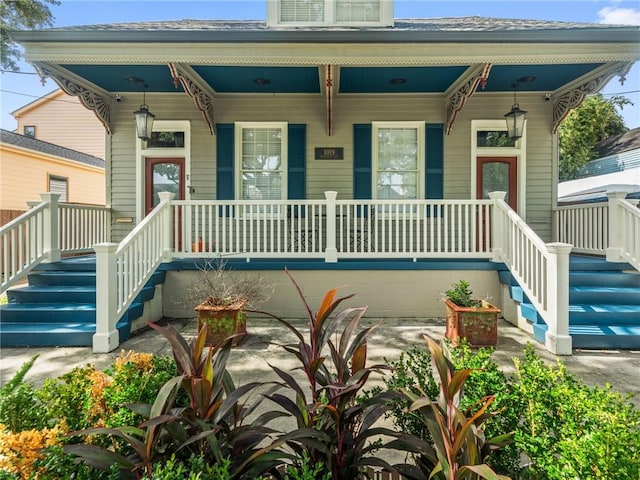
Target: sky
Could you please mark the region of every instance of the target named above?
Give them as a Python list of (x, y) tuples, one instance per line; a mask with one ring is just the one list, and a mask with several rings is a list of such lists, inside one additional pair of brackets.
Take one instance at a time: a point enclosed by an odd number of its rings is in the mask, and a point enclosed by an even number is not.
[[(504, 0), (477, 0), (469, 1), (447, 0), (395, 0), (394, 18), (416, 18), (473, 16), (618, 24), (640, 25), (640, 2), (621, 0), (558, 0), (540, 1)], [(266, 19), (266, 0), (201, 0), (197, 1), (155, 0), (61, 0), (60, 5), (50, 7), (56, 27), (110, 23), (162, 20), (197, 19), (224, 20), (238, 19), (257, 20)], [(0, 72), (0, 93), (1, 107), (0, 128), (13, 131), (17, 126), (11, 112), (58, 88), (50, 78), (42, 85), (32, 66), (21, 61), (20, 66), (21, 73)], [(617, 76), (601, 91), (606, 97), (622, 94), (633, 102), (634, 106), (627, 106), (620, 112), (628, 128), (640, 128), (640, 61), (629, 72), (625, 84), (621, 86)]]

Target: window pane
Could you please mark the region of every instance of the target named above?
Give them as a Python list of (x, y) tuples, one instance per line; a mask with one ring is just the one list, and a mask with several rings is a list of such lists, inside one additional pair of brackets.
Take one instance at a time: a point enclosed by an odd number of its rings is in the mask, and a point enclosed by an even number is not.
[(515, 140), (508, 137), (507, 131), (477, 131), (477, 147), (515, 147)]
[(147, 142), (147, 148), (184, 148), (184, 132), (153, 132), (150, 139)]
[(241, 155), (242, 183), (242, 198), (254, 200), (276, 200), (282, 198), (282, 132), (280, 128), (244, 128), (242, 132), (242, 150)]
[(324, 22), (324, 0), (280, 0), (280, 20), (283, 22), (299, 22), (303, 23), (318, 22)]
[(366, 22), (379, 21), (380, 17), (380, 0), (337, 0), (336, 9), (336, 20), (340, 22)]
[(498, 191), (502, 191), (507, 192), (505, 200), (508, 204), (509, 196), (509, 164), (502, 162), (492, 162), (483, 164), (482, 169), (482, 180), (483, 198), (487, 200), (489, 192)]
[(152, 177), (153, 187), (153, 207), (157, 206), (160, 203), (159, 192), (169, 192), (174, 193), (176, 199), (180, 198), (180, 165), (175, 163), (157, 163), (153, 165)]
[(32, 125), (26, 125), (28, 126), (24, 126), (23, 131), (24, 135), (28, 137), (35, 138), (36, 136), (36, 127)]
[(386, 127), (377, 129), (377, 158), (378, 162), (377, 181), (377, 199), (415, 199), (418, 195), (419, 163), (418, 128), (390, 128)]

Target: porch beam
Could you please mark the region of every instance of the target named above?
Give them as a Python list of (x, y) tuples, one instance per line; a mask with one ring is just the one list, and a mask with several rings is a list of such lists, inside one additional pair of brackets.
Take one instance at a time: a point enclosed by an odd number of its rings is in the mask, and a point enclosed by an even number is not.
[(445, 96), (447, 105), (445, 134), (450, 134), (457, 115), (463, 108), (468, 98), (470, 98), (476, 90), (479, 84), (484, 90), (492, 64), (487, 62), (486, 64), (480, 64), (469, 67), (449, 89), (445, 92)]
[(88, 82), (59, 67), (55, 67), (45, 62), (33, 62), (32, 64), (44, 84), (47, 77), (51, 78), (67, 95), (78, 97), (83, 106), (94, 113), (106, 129), (108, 134), (112, 133), (110, 118), (110, 107), (112, 99), (109, 93), (99, 87)]
[(552, 133), (556, 133), (561, 123), (572, 110), (580, 106), (587, 95), (595, 93), (600, 90), (616, 75), (620, 77), (620, 83), (625, 84), (626, 76), (635, 62), (611, 62), (602, 68), (589, 75), (585, 76), (569, 85), (567, 89), (552, 95), (553, 105), (553, 122)]
[(193, 68), (186, 64), (180, 63), (169, 63), (169, 67), (177, 89), (178, 81), (183, 87), (186, 93), (193, 98), (196, 107), (202, 114), (211, 135), (215, 134), (215, 126), (213, 100), (215, 97), (215, 92), (200, 76)]
[(327, 65), (321, 65), (318, 67), (319, 71), (320, 84), (321, 92), (325, 98), (326, 114), (326, 130), (327, 136), (331, 136), (333, 129), (333, 121), (332, 117), (333, 113), (333, 99), (335, 95), (335, 90), (334, 86), (338, 84), (337, 81), (339, 74), (339, 66), (329, 64)]

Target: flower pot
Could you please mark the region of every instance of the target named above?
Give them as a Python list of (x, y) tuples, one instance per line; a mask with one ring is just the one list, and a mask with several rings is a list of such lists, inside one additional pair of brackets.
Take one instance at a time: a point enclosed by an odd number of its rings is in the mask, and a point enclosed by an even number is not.
[(467, 342), (473, 347), (478, 347), (495, 346), (497, 343), (497, 318), (501, 310), (487, 302), (482, 301), (482, 307), (461, 307), (447, 299), (444, 299), (446, 307), (446, 329), (445, 336), (452, 341), (453, 346), (457, 346), (459, 338), (466, 338)]
[(197, 327), (199, 331), (205, 324), (207, 328), (206, 344), (215, 346), (227, 338), (233, 335), (239, 335), (232, 342), (232, 346), (238, 346), (247, 334), (246, 325), (246, 315), (244, 309), (236, 306), (230, 306), (212, 305), (205, 301), (194, 309), (199, 313), (197, 319), (198, 323)]

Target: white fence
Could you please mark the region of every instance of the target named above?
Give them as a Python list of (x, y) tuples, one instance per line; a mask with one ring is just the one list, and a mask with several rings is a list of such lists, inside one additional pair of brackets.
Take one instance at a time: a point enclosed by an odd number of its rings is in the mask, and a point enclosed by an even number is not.
[(59, 260), (61, 255), (82, 252), (90, 252), (95, 243), (106, 241), (110, 236), (110, 210), (104, 207), (58, 203), (59, 194), (41, 194), (42, 202), (34, 205), (29, 211), (0, 228), (0, 293), (21, 280), (34, 266), (43, 261), (53, 262)]
[(182, 257), (233, 255), (249, 258), (264, 257), (292, 258), (299, 257), (324, 259), (331, 262), (347, 258), (393, 258), (450, 257), (489, 258), (491, 254), (491, 216), (492, 202), (488, 200), (424, 200), (402, 201), (380, 200), (336, 200), (335, 192), (326, 192), (326, 200), (246, 201), (172, 201), (174, 225), (172, 242), (174, 255)]

